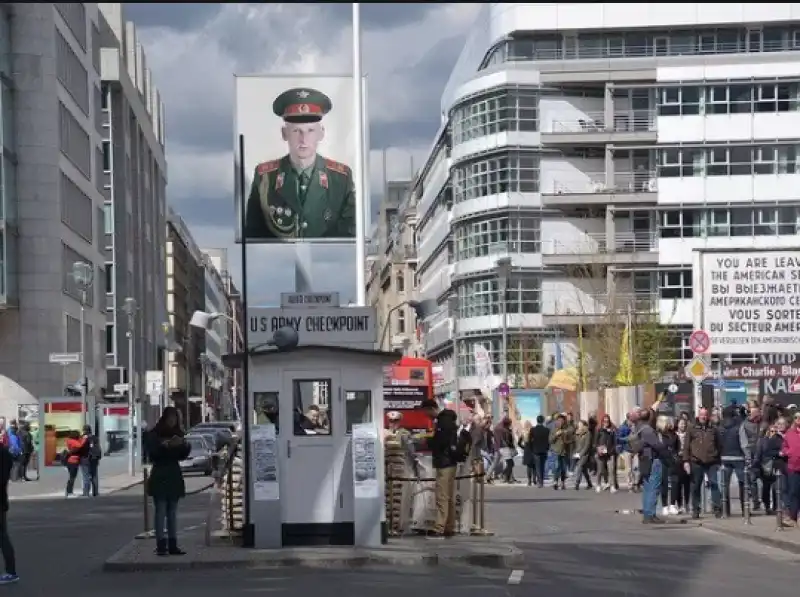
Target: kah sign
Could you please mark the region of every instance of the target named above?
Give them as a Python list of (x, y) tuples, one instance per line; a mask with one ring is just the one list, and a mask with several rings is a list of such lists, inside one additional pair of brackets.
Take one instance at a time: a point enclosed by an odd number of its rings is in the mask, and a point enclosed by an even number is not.
[(709, 353), (717, 354), (778, 353), (794, 353), (800, 345), (800, 250), (784, 250), (719, 251), (700, 252), (699, 271), (694, 271), (694, 281), (701, 280), (702, 295), (700, 327), (707, 331), (711, 340)]

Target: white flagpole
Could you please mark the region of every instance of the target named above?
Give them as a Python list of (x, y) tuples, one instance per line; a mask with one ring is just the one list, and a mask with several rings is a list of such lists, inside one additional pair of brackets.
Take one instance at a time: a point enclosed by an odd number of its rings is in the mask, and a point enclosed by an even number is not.
[(363, 83), (361, 49), (360, 3), (352, 3), (352, 35), (353, 57), (354, 128), (356, 148), (353, 172), (355, 191), (356, 248), (357, 286), (357, 306), (366, 306), (366, 291), (365, 282), (366, 254), (365, 213), (366, 187), (364, 179), (365, 163), (365, 142), (363, 114), (364, 110)]

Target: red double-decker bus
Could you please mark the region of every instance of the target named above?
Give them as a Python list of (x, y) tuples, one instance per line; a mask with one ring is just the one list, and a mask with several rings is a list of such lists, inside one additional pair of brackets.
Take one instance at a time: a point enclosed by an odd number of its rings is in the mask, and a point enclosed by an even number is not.
[(424, 400), (434, 399), (432, 362), (426, 359), (413, 357), (402, 357), (397, 363), (384, 369), (383, 397), (384, 409), (384, 425), (387, 425), (386, 414), (391, 411), (399, 411), (403, 416), (400, 426), (413, 432), (432, 431), (432, 421), (420, 408)]

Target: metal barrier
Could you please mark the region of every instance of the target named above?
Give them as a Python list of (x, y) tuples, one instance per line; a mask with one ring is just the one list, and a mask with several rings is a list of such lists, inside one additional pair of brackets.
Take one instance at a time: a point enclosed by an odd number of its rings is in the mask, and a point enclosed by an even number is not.
[[(457, 475), (454, 480), (458, 481), (468, 479), (472, 480), (469, 492), (471, 499), (471, 515), (470, 534), (487, 536), (492, 534), (485, 528), (485, 473), (482, 464), (477, 467), (473, 467), (473, 472), (468, 475)], [(395, 500), (396, 496), (394, 482), (411, 483), (436, 482), (436, 477), (413, 477), (387, 476), (386, 481), (388, 485), (387, 522), (390, 536), (403, 536), (400, 513), (395, 506)], [(457, 515), (457, 533), (461, 532), (461, 521), (462, 517)]]

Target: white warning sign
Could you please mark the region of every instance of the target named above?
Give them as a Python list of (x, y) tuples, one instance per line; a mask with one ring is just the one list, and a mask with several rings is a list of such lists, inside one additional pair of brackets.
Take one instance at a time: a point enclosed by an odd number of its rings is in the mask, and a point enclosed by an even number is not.
[(702, 309), (701, 326), (710, 336), (710, 354), (794, 353), (800, 345), (800, 251), (789, 249), (739, 252), (704, 252), (700, 254), (700, 272), (694, 271), (694, 281), (702, 280)]

